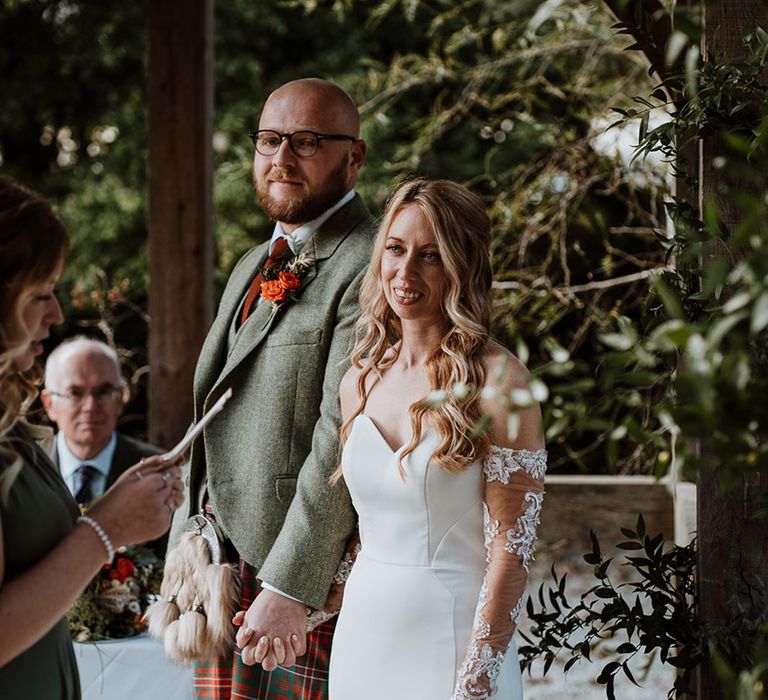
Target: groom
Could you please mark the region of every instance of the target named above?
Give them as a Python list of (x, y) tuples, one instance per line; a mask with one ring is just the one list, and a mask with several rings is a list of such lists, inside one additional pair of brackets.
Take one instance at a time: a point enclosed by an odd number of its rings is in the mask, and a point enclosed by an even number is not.
[[(292, 81), (276, 89), (266, 101), (254, 139), (253, 183), (266, 214), (276, 222), (272, 239), (244, 254), (231, 275), (199, 359), (194, 379), (194, 406), (197, 420), (230, 386), (235, 392), (223, 413), (212, 422), (191, 454), (189, 480), (189, 514), (205, 511), (218, 523), (235, 558), (240, 562), (243, 620), (234, 657), (198, 664), (195, 675), (195, 698), (327, 699), (327, 670), (334, 619), (305, 634), (308, 608), (321, 610), (355, 520), (346, 488), (328, 484), (337, 465), (340, 416), (338, 388), (351, 347), (359, 287), (370, 253), (373, 231), (371, 216), (354, 188), (366, 154), (366, 143), (359, 138), (359, 113), (350, 96), (335, 84), (315, 78)], [(261, 665), (254, 663), (257, 653), (269, 649)], [(285, 661), (275, 669), (285, 650)], [(177, 534), (182, 517), (173, 526)]]

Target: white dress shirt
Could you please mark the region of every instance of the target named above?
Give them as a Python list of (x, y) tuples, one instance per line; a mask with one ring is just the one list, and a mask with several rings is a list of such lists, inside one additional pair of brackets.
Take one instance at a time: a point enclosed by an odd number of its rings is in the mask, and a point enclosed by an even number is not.
[(282, 237), (288, 240), (289, 246), (294, 255), (298, 254), (303, 246), (328, 218), (339, 209), (347, 203), (352, 200), (355, 195), (355, 191), (353, 188), (343, 196), (338, 202), (312, 221), (303, 224), (290, 233), (285, 233), (280, 222), (276, 222), (270, 242), (269, 253), (271, 254), (275, 243), (277, 239)]
[(101, 496), (105, 489), (116, 446), (117, 437), (114, 432), (109, 442), (105, 448), (92, 458), (87, 460), (81, 460), (72, 453), (68, 446), (63, 432), (59, 431), (56, 437), (59, 470), (67, 486), (73, 495), (77, 492), (79, 485), (76, 473), (77, 469), (84, 463), (93, 466), (97, 471), (92, 480), (92, 487), (94, 496)]

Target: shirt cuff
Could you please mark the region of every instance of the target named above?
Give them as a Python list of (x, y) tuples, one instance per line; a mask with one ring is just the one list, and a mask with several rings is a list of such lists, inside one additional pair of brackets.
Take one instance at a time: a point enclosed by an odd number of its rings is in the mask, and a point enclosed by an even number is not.
[(261, 586), (262, 588), (278, 594), (289, 599), (303, 604), (303, 602), (296, 598), (285, 593), (266, 582), (262, 581)]

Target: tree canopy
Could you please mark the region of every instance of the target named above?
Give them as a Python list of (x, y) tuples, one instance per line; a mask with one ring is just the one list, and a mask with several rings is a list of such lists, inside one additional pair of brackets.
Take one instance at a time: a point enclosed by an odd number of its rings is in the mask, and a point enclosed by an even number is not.
[[(645, 62), (623, 51), (627, 43), (610, 29), (613, 19), (599, 4), (570, 0), (558, 3), (390, 0), (373, 3), (272, 0), (257, 4), (240, 0), (215, 4), (215, 120), (214, 124), (216, 283), (219, 290), (240, 254), (271, 232), (250, 187), (251, 144), (247, 136), (269, 91), (286, 80), (316, 74), (343, 84), (360, 106), (369, 157), (358, 188), (373, 210), (380, 211), (396, 180), (415, 174), (459, 180), (484, 196), (493, 218), (497, 335), (520, 355), (549, 388), (545, 419), (553, 468), (630, 472), (651, 470), (664, 442), (644, 439), (656, 435), (646, 407), (664, 388), (656, 379), (617, 367), (601, 368), (600, 357), (612, 341), (615, 322), (640, 323), (649, 292), (647, 277), (665, 262), (665, 226), (661, 215), (662, 177), (654, 168), (632, 165), (599, 144), (614, 107), (629, 107), (632, 97), (649, 86)], [(55, 199), (74, 236), (73, 252), (64, 283), (70, 335), (78, 324), (95, 324), (122, 346), (131, 372), (144, 377), (143, 331), (146, 296), (146, 30), (140, 6), (49, 0), (5, 0), (0, 17), (0, 34), (11, 39), (0, 54), (10, 100), (0, 119), (1, 169)], [(29, 37), (35, 37), (35, 52), (24, 52)]]

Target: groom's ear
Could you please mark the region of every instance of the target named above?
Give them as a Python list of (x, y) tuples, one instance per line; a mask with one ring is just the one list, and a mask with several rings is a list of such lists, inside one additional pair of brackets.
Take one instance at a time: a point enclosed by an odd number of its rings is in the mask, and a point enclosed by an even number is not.
[(348, 166), (352, 175), (356, 178), (357, 174), (364, 163), (367, 151), (367, 143), (361, 139), (353, 143), (350, 149), (350, 157)]

